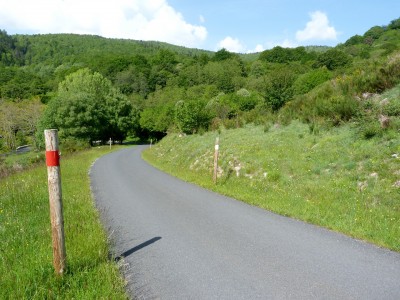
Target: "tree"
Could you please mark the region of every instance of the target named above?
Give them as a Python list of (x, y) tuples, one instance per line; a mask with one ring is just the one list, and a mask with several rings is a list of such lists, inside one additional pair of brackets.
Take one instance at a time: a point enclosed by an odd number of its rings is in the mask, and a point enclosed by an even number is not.
[(17, 134), (20, 129), (20, 117), (18, 109), (16, 105), (12, 103), (0, 100), (0, 134), (2, 137), (4, 143), (7, 150), (15, 150), (17, 146)]
[(143, 110), (140, 114), (140, 124), (141, 128), (148, 131), (152, 136), (161, 137), (165, 135), (167, 131), (174, 121), (174, 108), (173, 104), (169, 103), (163, 105), (148, 107)]
[(265, 92), (265, 100), (267, 105), (270, 106), (273, 111), (277, 111), (288, 101), (292, 98), (294, 93), (293, 84), (296, 78), (293, 72), (286, 68), (278, 70), (269, 77), (267, 81)]
[(400, 18), (394, 20), (392, 20), (389, 25), (389, 27), (388, 25), (389, 29), (395, 30), (396, 29), (400, 29)]
[(317, 86), (330, 79), (331, 75), (329, 71), (328, 71), (326, 67), (322, 67), (322, 68), (317, 69), (301, 75), (298, 77), (294, 83), (294, 92), (297, 94), (304, 94), (310, 91)]
[(342, 51), (337, 49), (333, 48), (319, 55), (315, 64), (313, 65), (316, 67), (321, 67), (325, 66), (328, 70), (334, 70), (340, 67), (343, 67), (351, 63), (351, 57)]
[(204, 108), (205, 108), (205, 103), (198, 101), (190, 101), (186, 102), (181, 100), (175, 104), (175, 122), (177, 126), (181, 132), (190, 134), (197, 132), (201, 128), (207, 128), (210, 118), (206, 112)]
[(111, 138), (115, 140), (123, 140), (134, 126), (135, 118), (134, 110), (131, 104), (123, 94), (113, 87), (110, 81), (98, 73), (92, 73), (87, 67), (69, 75), (66, 78), (59, 86), (57, 96), (51, 100), (43, 118), (42, 127), (54, 127), (60, 129), (60, 137), (64, 138), (69, 137), (80, 139), (88, 141), (101, 140), (105, 141)]
[(240, 85), (240, 80), (245, 74), (243, 64), (239, 59), (233, 58), (221, 61), (215, 62), (214, 61), (210, 62), (205, 66), (203, 70), (204, 74), (204, 79), (207, 84), (215, 84), (219, 90), (228, 93), (232, 92), (236, 89), (243, 87), (241, 86), (237, 86), (237, 81)]
[(364, 42), (364, 37), (363, 37), (359, 35), (355, 35), (351, 37), (343, 44), (346, 46), (350, 46), (354, 45), (361, 44)]
[(386, 31), (385, 28), (384, 28), (380, 26), (375, 26), (371, 28), (364, 34), (364, 42), (368, 43), (372, 43), (370, 42), (365, 42), (369, 40), (373, 42), (374, 41), (376, 40)]
[(214, 61), (221, 61), (233, 58), (235, 55), (235, 54), (228, 51), (224, 48), (221, 49), (215, 53), (212, 59)]
[(309, 60), (313, 58), (312, 54), (307, 53), (305, 47), (289, 48), (285, 48), (277, 46), (272, 49), (263, 51), (260, 55), (259, 60), (274, 63), (286, 63), (294, 61), (305, 61)]
[(40, 120), (43, 114), (44, 106), (38, 98), (31, 100), (22, 102), (20, 107), (21, 111), (21, 128), (25, 135), (31, 137), (34, 148), (39, 149), (40, 147), (39, 142), (36, 137), (37, 129)]

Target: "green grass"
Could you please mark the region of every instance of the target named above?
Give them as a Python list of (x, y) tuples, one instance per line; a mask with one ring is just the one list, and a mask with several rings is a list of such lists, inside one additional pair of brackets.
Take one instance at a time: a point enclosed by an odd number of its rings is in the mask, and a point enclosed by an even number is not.
[(107, 236), (100, 222), (98, 213), (94, 205), (91, 195), (88, 170), (93, 161), (100, 156), (109, 152), (107, 147), (91, 149), (61, 160), (61, 168), (67, 260), (67, 272), (62, 278), (55, 275), (52, 263), (52, 251), (47, 183), (47, 171), (45, 165), (4, 178), (0, 183), (0, 299), (126, 299), (123, 280), (120, 275), (116, 264), (109, 260), (109, 248)]
[[(220, 168), (217, 186), (212, 181), (214, 143), (217, 133), (210, 133), (180, 137), (174, 134), (169, 135), (158, 144), (144, 152), (144, 158), (157, 167), (185, 180), (266, 209), (323, 226), (400, 252), (400, 189), (397, 185), (400, 179), (400, 158), (394, 158), (392, 154), (400, 154), (400, 136), (362, 140), (358, 133), (348, 125), (326, 131), (321, 130), (317, 135), (311, 134), (309, 126), (294, 121), (290, 126), (272, 128), (265, 132), (263, 127), (251, 126), (242, 129), (224, 130), (220, 133)], [(241, 166), (238, 177), (234, 166)]]

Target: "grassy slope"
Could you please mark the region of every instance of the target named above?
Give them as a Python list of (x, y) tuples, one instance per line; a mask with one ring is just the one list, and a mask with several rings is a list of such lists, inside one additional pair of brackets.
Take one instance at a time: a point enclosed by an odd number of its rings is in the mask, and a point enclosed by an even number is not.
[[(143, 154), (144, 158), (156, 166), (178, 177), (216, 191), (281, 214), (290, 216), (316, 224), (399, 251), (400, 247), (400, 188), (394, 184), (400, 179), (400, 159), (391, 156), (396, 153), (400, 155), (400, 138), (360, 140), (354, 130), (348, 125), (315, 135), (310, 133), (309, 126), (296, 122), (286, 127), (272, 128), (265, 132), (263, 127), (250, 126), (241, 129), (225, 130), (220, 133), (220, 177), (215, 187), (212, 182), (212, 173), (215, 133), (180, 137), (176, 135), (170, 135)], [(238, 176), (233, 168), (238, 165), (242, 166)]]
[(94, 159), (108, 152), (107, 148), (89, 150), (62, 160), (62, 182), (67, 256), (67, 272), (63, 278), (57, 278), (54, 274), (52, 263), (52, 255), (46, 167), (40, 167), (5, 178), (0, 181), (0, 295), (0, 299), (44, 299), (48, 298), (71, 299), (97, 299), (101, 298), (114, 299), (126, 299), (123, 281), (120, 277), (116, 265), (109, 261), (107, 237), (99, 220), (99, 215), (93, 204), (91, 196), (88, 170)]

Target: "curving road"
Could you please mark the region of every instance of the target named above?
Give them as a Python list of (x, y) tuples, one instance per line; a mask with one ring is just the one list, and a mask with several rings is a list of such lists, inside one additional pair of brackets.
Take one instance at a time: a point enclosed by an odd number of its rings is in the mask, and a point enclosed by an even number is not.
[(400, 299), (400, 254), (376, 247), (321, 228), (275, 214), (211, 192), (169, 176), (150, 166), (142, 160), (140, 154), (145, 146), (138, 146), (107, 155), (98, 160), (91, 169), (92, 186), (97, 205), (101, 212), (105, 223), (115, 243), (114, 249), (116, 257), (123, 264), (128, 282), (128, 290), (132, 297), (138, 299)]

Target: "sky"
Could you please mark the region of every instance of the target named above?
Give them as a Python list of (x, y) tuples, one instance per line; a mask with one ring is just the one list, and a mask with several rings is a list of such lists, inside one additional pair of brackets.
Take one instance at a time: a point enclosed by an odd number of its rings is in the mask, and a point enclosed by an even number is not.
[(10, 34), (33, 34), (66, 33), (89, 34), (112, 38), (161, 41), (181, 46), (216, 51), (224, 48), (231, 52), (244, 53), (258, 52), (278, 46), (291, 47), (314, 45), (334, 46), (345, 41), (355, 34), (363, 34), (373, 26), (389, 25), (390, 21), (400, 17), (400, 0), (228, 0), (77, 0), (0, 0), (0, 29)]

